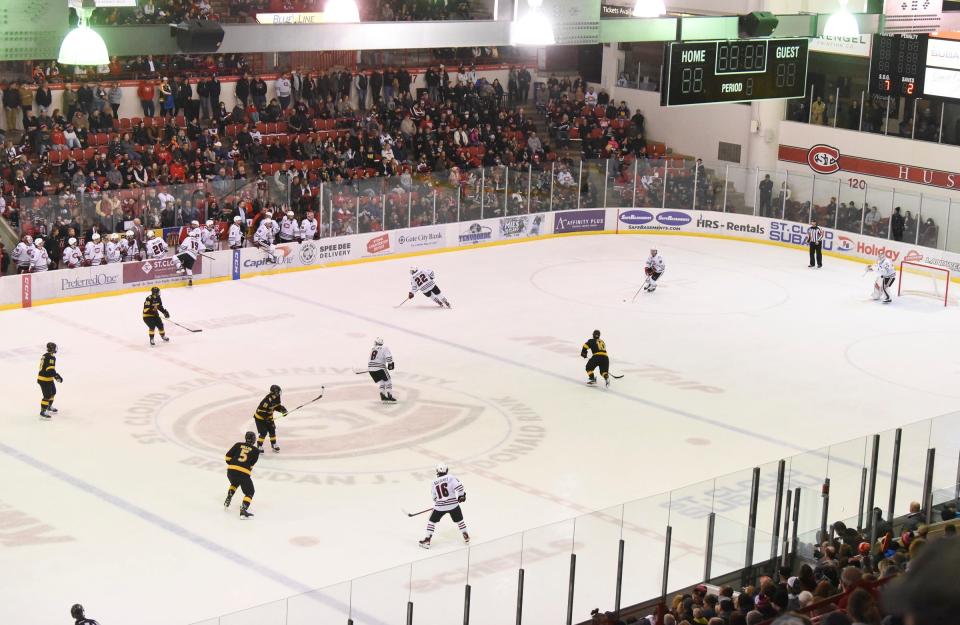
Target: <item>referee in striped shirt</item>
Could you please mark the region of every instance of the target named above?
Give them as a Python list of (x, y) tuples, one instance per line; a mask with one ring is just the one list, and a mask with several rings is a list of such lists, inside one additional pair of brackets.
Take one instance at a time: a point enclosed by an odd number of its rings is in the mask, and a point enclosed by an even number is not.
[(813, 220), (810, 226), (807, 230), (806, 237), (806, 241), (809, 246), (809, 268), (815, 267), (822, 268), (822, 250), (824, 235), (824, 230), (818, 226), (817, 221)]

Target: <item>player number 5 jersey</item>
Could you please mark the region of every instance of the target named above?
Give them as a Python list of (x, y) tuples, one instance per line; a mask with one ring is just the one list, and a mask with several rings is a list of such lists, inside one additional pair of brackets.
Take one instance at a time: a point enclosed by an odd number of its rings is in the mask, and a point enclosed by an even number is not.
[(459, 506), (458, 497), (465, 494), (465, 490), (461, 482), (455, 477), (451, 475), (445, 475), (434, 480), (432, 484), (432, 495), (435, 509), (441, 511), (451, 510)]

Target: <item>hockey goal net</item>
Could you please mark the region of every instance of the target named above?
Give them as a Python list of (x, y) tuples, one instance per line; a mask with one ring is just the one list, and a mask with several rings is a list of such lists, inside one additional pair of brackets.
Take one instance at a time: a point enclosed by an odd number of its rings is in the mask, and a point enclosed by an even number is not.
[(898, 289), (898, 295), (919, 295), (934, 298), (942, 302), (945, 307), (950, 303), (952, 296), (950, 289), (951, 272), (946, 268), (910, 261), (901, 262)]

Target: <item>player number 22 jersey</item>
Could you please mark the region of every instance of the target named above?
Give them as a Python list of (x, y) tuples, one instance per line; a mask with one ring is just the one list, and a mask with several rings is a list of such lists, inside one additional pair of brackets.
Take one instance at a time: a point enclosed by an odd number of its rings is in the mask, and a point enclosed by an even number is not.
[(432, 291), (435, 286), (435, 273), (431, 270), (418, 269), (411, 277), (411, 292), (421, 291), (426, 292)]
[(435, 479), (432, 484), (432, 495), (435, 509), (440, 511), (451, 510), (459, 506), (458, 497), (465, 494), (465, 490), (461, 482), (455, 477), (451, 475), (445, 475)]

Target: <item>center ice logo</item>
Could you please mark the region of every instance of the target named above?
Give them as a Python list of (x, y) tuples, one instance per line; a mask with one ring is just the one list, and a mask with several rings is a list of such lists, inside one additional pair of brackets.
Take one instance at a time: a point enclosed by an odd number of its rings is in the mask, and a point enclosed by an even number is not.
[(819, 144), (810, 148), (807, 157), (807, 164), (814, 172), (822, 174), (830, 174), (835, 173), (840, 170), (839, 160), (841, 155), (837, 148), (823, 144)]
[[(400, 373), (394, 379), (401, 402), (386, 407), (377, 400), (376, 387), (369, 380), (336, 382), (330, 378), (352, 376), (352, 371), (310, 367), (270, 370), (252, 378), (244, 371), (242, 375), (224, 374), (222, 380), (209, 380), (188, 390), (176, 386), (149, 394), (130, 407), (127, 424), (136, 428), (137, 441), (164, 439), (188, 450), (189, 456), (180, 462), (211, 471), (222, 470), (222, 450), (245, 431), (254, 429), (253, 411), (269, 384), (281, 379), (283, 404), (291, 409), (316, 397), (318, 379), (327, 381), (324, 399), (286, 417), (276, 416), (280, 454), (271, 454), (255, 468), (262, 479), (305, 482), (320, 474), (332, 479), (369, 480), (376, 484), (390, 474), (397, 477), (430, 468), (429, 454), (450, 452), (469, 439), (471, 465), (488, 469), (535, 452), (546, 434), (540, 417), (523, 403), (509, 397), (481, 398), (456, 390), (455, 381), (428, 376)], [(233, 380), (242, 380), (241, 393)]]

